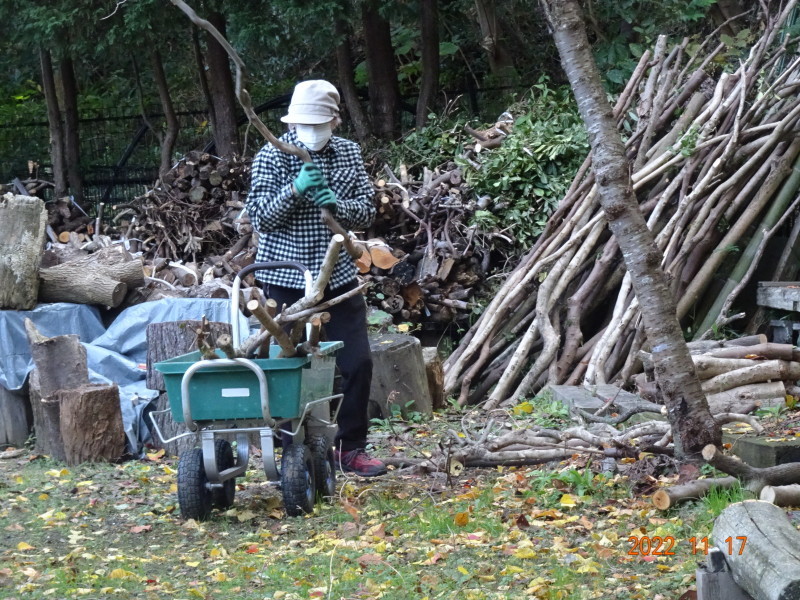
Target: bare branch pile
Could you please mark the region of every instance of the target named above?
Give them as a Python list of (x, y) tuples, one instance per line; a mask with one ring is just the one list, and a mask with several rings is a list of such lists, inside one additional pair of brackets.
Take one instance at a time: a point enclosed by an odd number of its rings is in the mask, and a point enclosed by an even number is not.
[[(792, 0), (778, 15), (763, 14), (763, 33), (734, 71), (728, 72), (717, 66), (723, 54), (734, 51), (712, 36), (690, 53), (687, 39), (670, 49), (662, 36), (653, 50), (645, 53), (613, 110), (621, 130), (625, 134), (635, 192), (663, 255), (663, 267), (671, 278), (681, 319), (710, 305), (706, 315), (697, 315), (692, 330), (699, 335), (730, 323), (733, 303), (758, 264), (767, 240), (796, 208), (800, 177), (791, 174), (800, 154), (800, 100), (795, 92), (800, 84), (800, 61), (790, 52), (797, 40), (780, 32), (796, 2)], [(461, 344), (445, 363), (445, 391), (459, 396), (461, 405), (488, 398), (488, 408), (511, 404), (551, 383), (626, 383), (642, 368), (638, 350), (647, 347), (638, 307), (615, 240), (610, 236), (596, 197), (589, 156), (537, 242), (517, 266)], [(729, 277), (721, 292), (710, 285), (721, 272)], [(746, 243), (751, 228), (757, 230), (740, 256), (731, 252)]]

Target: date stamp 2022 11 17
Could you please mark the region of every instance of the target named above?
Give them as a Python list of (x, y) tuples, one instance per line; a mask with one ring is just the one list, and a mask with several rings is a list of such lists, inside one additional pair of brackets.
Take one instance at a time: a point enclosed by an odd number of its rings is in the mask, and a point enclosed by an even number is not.
[[(629, 548), (627, 554), (631, 556), (675, 556), (677, 547), (682, 542), (671, 536), (630, 536), (628, 540)], [(724, 541), (724, 546), (720, 549), (730, 555), (740, 555), (744, 553), (747, 540), (747, 536), (729, 536)], [(691, 544), (691, 551), (693, 555), (701, 553), (707, 556), (709, 549), (709, 541), (707, 537), (692, 537), (682, 543)]]

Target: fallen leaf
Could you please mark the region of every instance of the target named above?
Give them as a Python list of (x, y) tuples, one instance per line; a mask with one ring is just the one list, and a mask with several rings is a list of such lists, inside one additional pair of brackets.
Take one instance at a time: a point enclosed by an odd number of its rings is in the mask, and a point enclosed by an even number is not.
[(152, 529), (152, 525), (143, 525), (141, 526), (135, 526), (130, 529), (130, 532), (136, 534), (145, 532), (153, 530)]
[(469, 514), (466, 512), (460, 512), (455, 515), (454, 519), (454, 523), (459, 526), (464, 526), (468, 524), (469, 520)]
[(381, 564), (384, 562), (382, 557), (380, 555), (372, 553), (367, 553), (369, 554), (364, 554), (357, 558), (357, 562), (362, 568), (371, 565)]
[(23, 551), (27, 550), (31, 550), (35, 548), (29, 544), (25, 542), (19, 542), (17, 545), (17, 550)]

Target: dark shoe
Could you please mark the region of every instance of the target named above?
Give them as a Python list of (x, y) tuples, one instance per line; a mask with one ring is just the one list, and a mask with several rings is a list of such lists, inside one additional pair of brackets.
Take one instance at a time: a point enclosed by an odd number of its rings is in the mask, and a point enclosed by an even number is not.
[(340, 470), (347, 472), (351, 472), (364, 477), (370, 477), (386, 474), (386, 467), (383, 462), (368, 455), (364, 449), (357, 449), (351, 451), (341, 452), (334, 449), (334, 459), (337, 466)]

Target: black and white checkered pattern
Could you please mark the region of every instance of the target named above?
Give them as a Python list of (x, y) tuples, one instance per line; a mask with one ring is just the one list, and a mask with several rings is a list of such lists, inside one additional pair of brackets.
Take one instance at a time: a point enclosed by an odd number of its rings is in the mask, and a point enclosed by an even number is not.
[[(302, 160), (280, 151), (270, 144), (266, 144), (257, 154), (252, 165), (251, 186), (246, 205), (252, 223), (260, 234), (257, 261), (297, 261), (307, 266), (313, 274), (318, 273), (332, 234), (321, 221), (319, 208), (314, 205), (308, 193), (306, 197), (294, 196), (291, 185), (302, 165)], [(365, 170), (359, 146), (354, 142), (334, 136), (323, 150), (310, 153), (312, 160), (320, 169), (337, 199), (335, 217), (346, 230), (362, 230), (372, 223), (376, 211), (372, 201), (374, 190)], [(304, 288), (304, 282), (300, 273), (292, 268), (257, 272), (258, 279), (268, 284), (294, 288)], [(334, 289), (353, 280), (356, 275), (356, 269), (352, 259), (343, 249), (330, 280), (330, 287)], [(300, 145), (295, 134), (292, 130), (280, 138), (291, 144)]]

